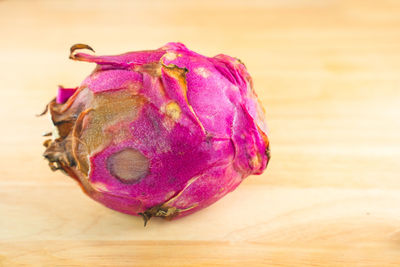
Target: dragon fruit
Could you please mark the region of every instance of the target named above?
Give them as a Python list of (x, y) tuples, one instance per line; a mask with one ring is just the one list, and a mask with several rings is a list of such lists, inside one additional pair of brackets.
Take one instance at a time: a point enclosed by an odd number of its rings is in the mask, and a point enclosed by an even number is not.
[(126, 53), (114, 56), (98, 56), (77, 52), (78, 48), (95, 51), (88, 45), (78, 44), (71, 47), (70, 59), (97, 63), (95, 70), (77, 88), (64, 88), (60, 86), (57, 97), (47, 105), (54, 127), (52, 138), (44, 142), (46, 149), (44, 155), (52, 170), (61, 170), (76, 180), (88, 196), (110, 208), (127, 214), (141, 215), (146, 223), (151, 217), (178, 218), (192, 213), (208, 206), (236, 188), (250, 174), (261, 174), (269, 161), (269, 144), (263, 109), (253, 89), (252, 80), (243, 63), (238, 59), (222, 54), (212, 57), (206, 57), (190, 50), (180, 43), (169, 43), (159, 49)]

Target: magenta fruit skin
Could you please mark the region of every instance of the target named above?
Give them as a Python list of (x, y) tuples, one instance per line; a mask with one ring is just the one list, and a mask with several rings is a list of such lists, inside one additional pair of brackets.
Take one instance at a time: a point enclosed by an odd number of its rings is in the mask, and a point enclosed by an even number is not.
[(60, 104), (64, 103), (76, 92), (77, 88), (65, 88), (61, 86), (59, 86), (58, 93), (56, 99), (56, 103)]
[(185, 216), (208, 206), (232, 191), (250, 174), (262, 174), (269, 160), (269, 142), (263, 109), (256, 96), (251, 78), (242, 62), (235, 58), (221, 54), (214, 57), (206, 57), (190, 50), (180, 43), (169, 43), (159, 49), (127, 53), (114, 56), (96, 56), (74, 51), (83, 48), (92, 49), (84, 44), (71, 48), (71, 59), (96, 63), (97, 67), (82, 83), (78, 88), (60, 88), (57, 97), (49, 105), (51, 116), (59, 134), (44, 143), (47, 149), (44, 155), (50, 162), (51, 169), (61, 169), (79, 182), (84, 192), (97, 201), (114, 210), (133, 215), (142, 215), (146, 221), (154, 216), (170, 219)]

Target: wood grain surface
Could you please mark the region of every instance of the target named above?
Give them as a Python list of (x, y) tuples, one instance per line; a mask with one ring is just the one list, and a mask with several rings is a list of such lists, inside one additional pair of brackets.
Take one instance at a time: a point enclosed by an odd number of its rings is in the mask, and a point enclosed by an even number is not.
[[(265, 1), (208, 0), (196, 1), (94, 1), (0, 1), (0, 122), (1, 126), (0, 153), (0, 266), (289, 266), (400, 266), (400, 0), (307, 1), (303, 0)], [(41, 133), (52, 128), (47, 119), (34, 117), (55, 94), (57, 85), (76, 86), (93, 69), (94, 65), (68, 60), (68, 48), (78, 42), (91, 44), (98, 54), (111, 54), (134, 50), (157, 48), (169, 41), (181, 41), (191, 49), (210, 56), (223, 52), (239, 58), (245, 63), (255, 82), (255, 88), (266, 109), (271, 136), (272, 159), (264, 175), (248, 177), (238, 189), (210, 207), (186, 218), (171, 222), (154, 219), (144, 228), (141, 218), (124, 215), (104, 207), (85, 196), (75, 182), (59, 172), (52, 173), (41, 155), (43, 151)]]

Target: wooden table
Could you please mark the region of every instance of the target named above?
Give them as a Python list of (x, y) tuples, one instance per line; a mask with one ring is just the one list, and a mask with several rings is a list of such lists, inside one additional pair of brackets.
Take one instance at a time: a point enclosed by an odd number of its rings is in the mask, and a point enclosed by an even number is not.
[[(279, 0), (273, 1), (161, 1), (80, 1), (72, 2), (0, 1), (0, 107), (1, 111), (0, 168), (0, 266), (400, 266), (400, 0), (325, 1)], [(142, 219), (109, 210), (85, 196), (75, 182), (62, 174), (51, 172), (41, 155), (43, 151), (41, 133), (51, 128), (47, 119), (34, 117), (55, 94), (57, 85), (76, 86), (93, 69), (93, 65), (68, 60), (68, 48), (78, 42), (91, 44), (100, 55), (158, 47), (169, 41), (181, 41), (194, 50), (209, 56), (222, 52), (238, 57), (245, 62), (254, 80), (256, 89), (266, 109), (271, 134), (272, 160), (264, 175), (249, 177), (237, 190), (207, 209), (181, 220), (170, 222), (155, 219), (144, 229)]]

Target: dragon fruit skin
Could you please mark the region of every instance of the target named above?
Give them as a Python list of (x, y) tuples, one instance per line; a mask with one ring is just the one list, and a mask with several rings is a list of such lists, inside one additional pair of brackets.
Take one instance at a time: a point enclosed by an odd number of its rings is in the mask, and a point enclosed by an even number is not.
[(60, 169), (78, 181), (86, 194), (106, 206), (124, 213), (144, 216), (145, 222), (152, 217), (177, 218), (194, 212), (210, 205), (237, 187), (243, 179), (252, 174), (261, 174), (269, 162), (269, 144), (263, 110), (252, 87), (252, 80), (245, 67), (239, 60), (226, 55), (219, 55), (209, 58), (189, 50), (182, 43), (169, 43), (156, 50), (132, 52), (114, 56), (95, 56), (83, 53), (75, 53), (76, 49), (91, 48), (85, 45), (77, 45), (71, 49), (71, 59), (97, 63), (95, 70), (76, 88), (60, 88), (57, 98), (49, 103), (50, 114), (56, 129), (53, 139), (45, 141), (46, 150), (44, 154), (53, 170)]

